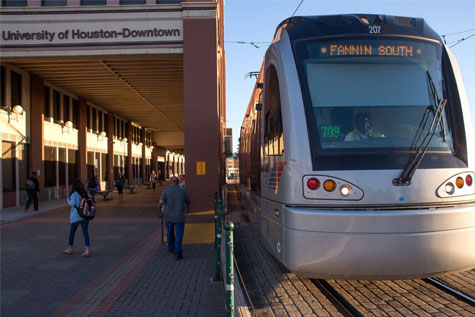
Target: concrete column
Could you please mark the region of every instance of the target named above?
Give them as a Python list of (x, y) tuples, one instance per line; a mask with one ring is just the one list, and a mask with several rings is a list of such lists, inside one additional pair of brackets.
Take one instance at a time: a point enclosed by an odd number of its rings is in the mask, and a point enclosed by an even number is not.
[(130, 121), (126, 123), (127, 127), (127, 136), (126, 134), (127, 142), (127, 156), (128, 174), (127, 172), (128, 183), (129, 187), (132, 183), (132, 156), (132, 129), (132, 125)]
[(40, 188), (40, 192), (38, 194), (39, 201), (44, 201), (45, 194), (44, 187), (45, 183), (44, 172), (44, 116), (43, 112), (44, 108), (44, 83), (43, 79), (32, 74), (30, 74), (31, 103), (30, 112), (30, 140), (29, 163), (30, 172), (36, 172)]
[(15, 185), (16, 195), (16, 206), (20, 206), (20, 185), (19, 180), (20, 182), (19, 175), (19, 162), (18, 158), (20, 155), (20, 150), (21, 144), (16, 142), (15, 143), (15, 151), (14, 155), (15, 161), (15, 181), (16, 187)]
[(113, 114), (109, 112), (108, 118), (107, 122), (104, 123), (108, 125), (108, 131), (109, 135), (107, 136), (108, 138), (108, 160), (107, 164), (108, 168), (107, 176), (108, 184), (108, 189), (113, 190), (114, 188), (114, 165), (113, 167), (114, 159), (114, 121), (115, 119)]
[[(219, 170), (218, 170), (220, 155), (219, 151), (220, 143), (219, 115), (217, 89), (217, 27), (216, 19), (185, 19), (183, 23), (184, 33), (184, 42), (183, 46), (184, 56), (184, 100), (185, 152), (186, 160), (185, 164), (186, 186), (192, 200), (191, 211), (213, 210), (213, 192), (219, 192)], [(197, 175), (197, 162), (204, 162), (206, 169), (205, 175)]]
[(83, 184), (87, 184), (88, 177), (87, 172), (87, 100), (81, 97), (80, 96), (78, 104), (78, 119), (79, 123), (78, 132), (78, 147), (79, 157), (77, 162), (79, 171), (79, 177), (83, 183)]

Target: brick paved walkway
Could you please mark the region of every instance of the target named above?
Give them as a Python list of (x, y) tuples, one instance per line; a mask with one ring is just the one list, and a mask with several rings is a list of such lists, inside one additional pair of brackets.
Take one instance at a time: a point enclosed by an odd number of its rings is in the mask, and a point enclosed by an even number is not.
[(140, 187), (135, 194), (124, 194), (124, 202), (119, 202), (116, 195), (110, 200), (97, 199), (98, 216), (90, 223), (91, 258), (80, 258), (84, 242), (79, 228), (76, 234), (74, 254), (70, 256), (62, 254), (61, 250), (66, 247), (69, 229), (69, 207), (59, 207), (40, 214), (29, 213), (27, 218), (0, 225), (1, 245), (0, 256), (1, 272), (1, 316), (63, 316), (67, 315), (96, 316), (225, 316), (223, 283), (211, 283), (210, 278), (214, 276), (215, 254), (209, 241), (209, 233), (200, 234), (200, 229), (210, 227), (206, 222), (214, 222), (213, 218), (207, 215), (200, 216), (194, 215), (187, 218), (189, 230), (184, 233), (188, 243), (183, 246), (185, 259), (177, 262), (161, 245), (160, 220), (157, 215), (160, 191), (154, 192)]

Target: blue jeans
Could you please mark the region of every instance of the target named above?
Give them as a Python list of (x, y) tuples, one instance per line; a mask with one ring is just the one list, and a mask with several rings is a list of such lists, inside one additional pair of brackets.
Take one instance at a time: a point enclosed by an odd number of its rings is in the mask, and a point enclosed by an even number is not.
[(182, 255), (183, 251), (181, 247), (182, 245), (184, 230), (184, 223), (177, 223), (166, 221), (167, 233), (168, 246), (168, 250), (174, 252), (172, 253)]
[(72, 247), (74, 242), (75, 233), (79, 225), (81, 225), (81, 227), (85, 242), (85, 247), (89, 249), (90, 244), (88, 231), (88, 227), (89, 221), (87, 220), (81, 220), (83, 221), (78, 221), (73, 223), (72, 222), (70, 227), (69, 242), (69, 246)]
[(96, 190), (89, 190), (90, 196), (91, 196), (91, 200), (95, 203), (95, 198)]

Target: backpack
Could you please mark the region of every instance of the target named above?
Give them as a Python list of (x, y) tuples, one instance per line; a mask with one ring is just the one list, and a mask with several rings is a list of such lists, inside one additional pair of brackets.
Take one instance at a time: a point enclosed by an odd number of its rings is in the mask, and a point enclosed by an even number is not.
[(91, 178), (88, 183), (88, 188), (96, 188), (97, 184), (96, 185), (96, 180), (93, 178)]
[(86, 220), (92, 220), (95, 216), (96, 211), (95, 204), (90, 197), (84, 195), (81, 199), (81, 203), (79, 207), (77, 210), (80, 217)]
[(28, 190), (34, 190), (36, 188), (35, 184), (32, 180), (28, 179), (25, 183), (27, 191)]

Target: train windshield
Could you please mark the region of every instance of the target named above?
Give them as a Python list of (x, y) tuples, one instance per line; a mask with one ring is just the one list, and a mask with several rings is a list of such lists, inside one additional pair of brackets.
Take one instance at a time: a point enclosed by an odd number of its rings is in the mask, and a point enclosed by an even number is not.
[[(445, 86), (442, 65), (442, 48), (439, 44), (427, 41), (395, 38), (376, 39), (360, 38), (308, 40), (296, 44), (302, 62), (300, 63), (302, 79), (312, 126), (320, 149), (325, 151), (338, 150), (360, 151), (364, 149), (381, 150), (408, 150), (417, 146), (430, 128), (439, 104), (446, 102)], [(434, 130), (434, 134), (428, 148), (429, 151), (453, 152), (452, 128), (444, 110), (441, 117)]]

